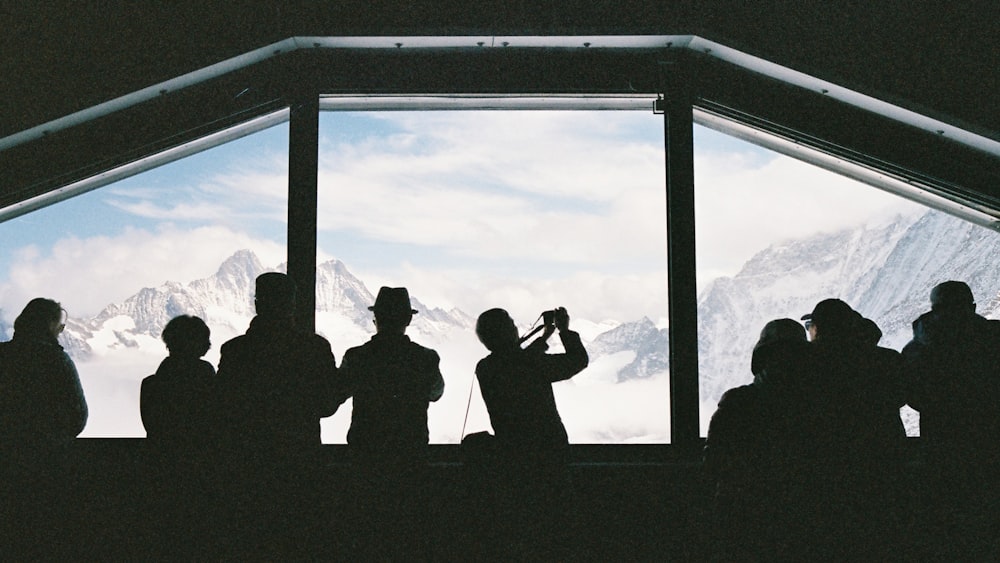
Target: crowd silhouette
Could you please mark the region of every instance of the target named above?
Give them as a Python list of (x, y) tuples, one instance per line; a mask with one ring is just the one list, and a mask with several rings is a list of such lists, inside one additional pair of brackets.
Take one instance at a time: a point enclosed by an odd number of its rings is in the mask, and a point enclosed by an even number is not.
[[(703, 471), (712, 489), (710, 556), (717, 560), (897, 559), (909, 554), (932, 558), (989, 559), (999, 556), (995, 508), (1000, 498), (1000, 323), (978, 316), (971, 289), (963, 282), (949, 280), (932, 288), (929, 311), (912, 322), (913, 338), (900, 352), (878, 345), (883, 331), (841, 299), (824, 299), (800, 319), (782, 318), (765, 323), (749, 360), (752, 382), (725, 392), (711, 420), (703, 454)], [(288, 276), (270, 271), (256, 278), (255, 315), (247, 331), (222, 345), (218, 371), (202, 358), (211, 347), (210, 331), (202, 319), (185, 314), (171, 319), (161, 334), (170, 355), (142, 382), (140, 404), (149, 470), (141, 476), (149, 495), (150, 533), (166, 557), (199, 558), (249, 553), (266, 558), (322, 554), (331, 513), (339, 516), (337, 548), (379, 559), (430, 559), (433, 551), (425, 525), (429, 408), (445, 391), (439, 355), (405, 335), (415, 313), (406, 287), (382, 287), (371, 307), (377, 332), (368, 341), (346, 351), (339, 368), (327, 339), (295, 325), (296, 287)], [(473, 503), (486, 507), (469, 529), (484, 542), (483, 551), (515, 559), (565, 558), (571, 486), (567, 469), (568, 439), (551, 386), (586, 369), (589, 357), (564, 308), (544, 312), (537, 339), (522, 337), (508, 312), (496, 307), (479, 315), (475, 331), (488, 353), (474, 369), (493, 429), (462, 440)], [(63, 453), (85, 426), (88, 410), (75, 366), (57, 340), (67, 320), (60, 303), (39, 297), (30, 301), (15, 321), (13, 339), (0, 344), (0, 447), (5, 517), (2, 531), (10, 548), (35, 556), (53, 555), (52, 521), (73, 519), (55, 499), (69, 494), (69, 485), (51, 476), (71, 474)], [(333, 415), (348, 398), (354, 401), (347, 446), (355, 471), (341, 503), (312, 497), (311, 485), (322, 470), (320, 419)], [(915, 466), (899, 411), (906, 404), (920, 412), (920, 456)], [(558, 332), (564, 353), (548, 353), (547, 340)]]
[[(964, 282), (947, 281), (931, 291), (931, 310), (913, 322), (913, 340), (900, 352), (878, 346), (882, 331), (840, 299), (825, 299), (803, 317), (804, 326), (789, 318), (767, 322), (751, 357), (752, 383), (725, 392), (711, 421), (704, 449), (704, 467), (714, 490), (712, 555), (718, 560), (890, 560), (918, 557), (966, 560), (994, 560), (998, 555), (996, 516), (1000, 391), (1000, 323), (976, 315), (971, 291)], [(919, 411), (923, 461), (918, 474), (907, 480), (906, 436), (899, 410), (907, 404)]]

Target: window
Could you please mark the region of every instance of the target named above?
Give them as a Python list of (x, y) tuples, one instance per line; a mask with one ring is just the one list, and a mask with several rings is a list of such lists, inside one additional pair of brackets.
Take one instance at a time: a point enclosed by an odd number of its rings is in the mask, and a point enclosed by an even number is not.
[(139, 413), (139, 391), (142, 378), (153, 373), (167, 352), (159, 337), (164, 324), (176, 314), (200, 315), (212, 329), (212, 347), (205, 359), (217, 366), (219, 348), (226, 339), (244, 332), (252, 315), (253, 278), (263, 269), (279, 269), (286, 256), (288, 126), (278, 125), (0, 224), (4, 250), (0, 255), (0, 333), (4, 340), (11, 336), (13, 320), (31, 297), (45, 296), (62, 302), (70, 317), (60, 341), (76, 363), (89, 406), (89, 420), (82, 437), (145, 436)]
[[(695, 134), (699, 349), (701, 427), (703, 436), (720, 397), (727, 389), (752, 382), (749, 366), (752, 348), (765, 322), (787, 316), (797, 320), (823, 298), (839, 297), (876, 322), (884, 333), (879, 345), (900, 350), (912, 336), (910, 323), (929, 308), (930, 288), (951, 278), (969, 283), (979, 304), (979, 313), (992, 319), (1000, 316), (1000, 305), (995, 298), (1000, 283), (992, 265), (1000, 250), (1000, 239), (995, 232), (847, 178), (698, 125)], [(918, 413), (904, 406), (903, 419), (909, 435), (919, 435)]]
[[(553, 385), (559, 409), (572, 443), (668, 442), (669, 438), (669, 384), (667, 379), (665, 197), (662, 117), (647, 111), (424, 111), (322, 112), (320, 122), (320, 141), (317, 330), (329, 338), (340, 361), (345, 349), (366, 342), (374, 328), (368, 310), (380, 286), (407, 286), (419, 312), (407, 333), (416, 341), (440, 352), (446, 394), (429, 408), (431, 443), (458, 443), (462, 434), (489, 429), (488, 417), (473, 376), (476, 362), (488, 353), (474, 335), (475, 317), (490, 307), (505, 307), (525, 332), (542, 311), (565, 305), (591, 356), (591, 366), (571, 380)], [(350, 419), (349, 403), (323, 425), (324, 442), (344, 442)]]

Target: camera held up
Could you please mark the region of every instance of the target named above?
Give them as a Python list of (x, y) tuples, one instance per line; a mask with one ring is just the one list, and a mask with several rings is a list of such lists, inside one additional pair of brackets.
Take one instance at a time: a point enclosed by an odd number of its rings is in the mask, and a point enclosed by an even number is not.
[(568, 324), (569, 318), (568, 313), (564, 307), (558, 307), (552, 310), (543, 311), (539, 318), (543, 322), (534, 326), (530, 332), (519, 339), (522, 344), (535, 334), (544, 329), (548, 329), (545, 335), (546, 339), (561, 324), (564, 328)]
[(556, 309), (551, 310), (543, 311), (542, 315), (543, 324), (548, 327), (555, 327), (555, 321)]

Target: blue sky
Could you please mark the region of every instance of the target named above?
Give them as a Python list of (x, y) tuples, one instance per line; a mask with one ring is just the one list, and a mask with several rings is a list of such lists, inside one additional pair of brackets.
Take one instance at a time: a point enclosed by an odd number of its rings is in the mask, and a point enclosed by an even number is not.
[[(427, 303), (473, 312), (499, 303), (526, 317), (560, 303), (598, 320), (665, 316), (662, 118), (646, 112), (437, 112), (325, 113), (321, 115), (319, 259), (338, 258), (370, 285), (407, 285)], [(252, 247), (269, 267), (284, 260), (288, 125), (282, 124), (19, 218), (0, 224), (0, 307), (10, 310), (38, 293), (60, 299), (73, 314), (90, 315), (144, 287), (209, 276), (234, 249)], [(696, 180), (698, 192), (699, 279), (732, 274), (755, 252), (774, 241), (842, 227), (908, 209), (898, 198), (700, 127), (696, 131)]]

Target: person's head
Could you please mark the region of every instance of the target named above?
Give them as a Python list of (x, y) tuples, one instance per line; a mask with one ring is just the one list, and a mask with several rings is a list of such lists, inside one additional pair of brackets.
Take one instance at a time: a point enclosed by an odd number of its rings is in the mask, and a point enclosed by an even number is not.
[(476, 334), (485, 347), (492, 352), (517, 347), (519, 338), (517, 327), (505, 309), (495, 308), (486, 311), (478, 317), (476, 325)]
[(852, 330), (857, 330), (858, 322), (860, 315), (845, 302), (839, 299), (832, 298), (820, 301), (814, 308), (812, 312), (801, 317), (805, 324), (810, 340), (815, 341), (823, 337), (836, 338), (852, 334)]
[(412, 308), (408, 291), (405, 287), (392, 288), (383, 286), (379, 291), (374, 304), (368, 308), (374, 313), (377, 331), (384, 333), (393, 332), (402, 333), (410, 323), (414, 314), (419, 312)]
[(758, 341), (754, 347), (751, 360), (751, 372), (757, 374), (764, 369), (773, 350), (779, 345), (785, 343), (797, 343), (804, 344), (806, 340), (806, 334), (801, 323), (789, 318), (783, 318), (770, 321), (762, 329)]
[(969, 314), (974, 314), (976, 305), (970, 288), (966, 283), (959, 281), (946, 281), (939, 284), (933, 288), (930, 295), (931, 307), (933, 311), (950, 313)]
[(45, 298), (35, 298), (30, 301), (14, 321), (14, 330), (15, 337), (20, 336), (50, 338), (56, 339), (65, 327), (65, 311), (59, 302)]
[(162, 331), (161, 337), (166, 345), (171, 356), (200, 357), (204, 355), (210, 347), (210, 330), (203, 320), (196, 316), (182, 315), (170, 320)]
[(860, 318), (859, 330), (864, 341), (872, 346), (877, 346), (883, 335), (882, 331), (874, 321), (868, 318)]
[(294, 283), (287, 275), (276, 272), (268, 272), (257, 276), (255, 283), (255, 307), (258, 315), (277, 317), (292, 317), (295, 311), (296, 295), (296, 288)]

